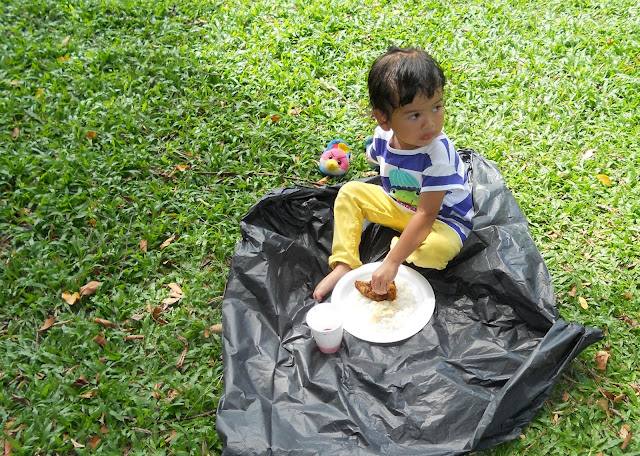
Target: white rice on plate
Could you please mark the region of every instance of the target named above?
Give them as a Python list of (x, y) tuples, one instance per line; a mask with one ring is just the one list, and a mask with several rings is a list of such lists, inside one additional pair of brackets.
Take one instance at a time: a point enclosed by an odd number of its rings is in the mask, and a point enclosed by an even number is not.
[(411, 284), (405, 280), (396, 278), (397, 295), (395, 301), (382, 301), (376, 302), (366, 297), (356, 290), (355, 294), (350, 295), (353, 297), (351, 315), (359, 320), (359, 327), (364, 331), (378, 334), (380, 335), (393, 333), (404, 326), (412, 317), (416, 309), (416, 298), (414, 295)]

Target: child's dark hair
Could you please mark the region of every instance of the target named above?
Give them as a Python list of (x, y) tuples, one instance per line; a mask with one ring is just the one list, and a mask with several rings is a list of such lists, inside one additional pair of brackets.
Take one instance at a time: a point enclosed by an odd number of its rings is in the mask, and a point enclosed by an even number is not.
[(445, 75), (437, 62), (425, 51), (415, 48), (408, 48), (390, 47), (386, 53), (376, 59), (371, 68), (368, 77), (368, 86), (371, 106), (374, 110), (379, 109), (385, 116), (390, 117), (392, 112), (399, 107), (412, 103), (416, 95), (422, 94), (430, 99), (438, 89), (444, 88), (446, 81)]

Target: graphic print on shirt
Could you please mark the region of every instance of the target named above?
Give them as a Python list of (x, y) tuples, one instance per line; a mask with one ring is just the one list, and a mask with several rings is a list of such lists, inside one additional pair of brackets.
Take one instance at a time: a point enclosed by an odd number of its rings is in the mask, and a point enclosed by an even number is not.
[(389, 193), (392, 198), (401, 205), (413, 211), (417, 210), (421, 187), (419, 182), (410, 174), (404, 170), (394, 169), (389, 172), (390, 189)]

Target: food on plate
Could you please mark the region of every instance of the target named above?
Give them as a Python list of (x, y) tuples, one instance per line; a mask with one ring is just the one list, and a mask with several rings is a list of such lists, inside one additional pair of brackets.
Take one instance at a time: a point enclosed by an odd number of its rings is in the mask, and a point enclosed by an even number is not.
[(362, 281), (356, 280), (354, 284), (356, 289), (363, 295), (372, 300), (380, 302), (381, 301), (392, 301), (396, 300), (397, 290), (395, 282), (391, 283), (388, 288), (387, 293), (383, 294), (377, 294), (372, 290), (371, 281)]

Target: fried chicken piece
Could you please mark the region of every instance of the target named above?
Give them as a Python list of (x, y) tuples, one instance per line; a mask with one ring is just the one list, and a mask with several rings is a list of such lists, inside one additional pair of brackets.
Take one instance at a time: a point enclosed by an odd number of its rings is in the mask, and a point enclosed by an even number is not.
[(354, 284), (356, 289), (362, 294), (368, 298), (377, 301), (392, 301), (396, 299), (397, 289), (394, 281), (389, 286), (387, 293), (383, 294), (378, 294), (372, 291), (371, 281), (360, 281), (356, 280)]

